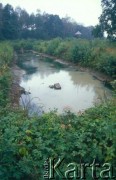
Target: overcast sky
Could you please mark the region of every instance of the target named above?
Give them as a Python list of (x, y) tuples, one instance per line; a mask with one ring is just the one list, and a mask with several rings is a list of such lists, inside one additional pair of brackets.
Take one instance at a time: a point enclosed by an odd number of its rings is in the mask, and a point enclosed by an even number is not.
[(82, 24), (86, 26), (99, 24), (98, 23), (98, 18), (100, 15), (102, 11), (101, 6), (101, 0), (0, 0), (0, 2), (4, 5), (8, 4), (7, 3), (11, 4), (14, 8), (18, 6), (19, 6), (22, 8), (26, 9), (27, 12), (30, 13), (34, 12), (35, 14), (37, 9), (41, 10), (43, 12), (45, 11), (46, 13), (55, 14), (59, 15), (61, 17), (65, 17), (66, 15), (70, 17), (76, 21), (77, 22)]

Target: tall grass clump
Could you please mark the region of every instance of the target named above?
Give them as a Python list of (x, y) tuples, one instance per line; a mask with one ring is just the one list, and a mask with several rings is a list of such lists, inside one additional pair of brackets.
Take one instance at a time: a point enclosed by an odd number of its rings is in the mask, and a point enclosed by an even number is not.
[(11, 80), (11, 76), (9, 66), (11, 65), (13, 58), (13, 48), (9, 45), (11, 44), (4, 42), (6, 43), (0, 43), (0, 106), (5, 106), (7, 104), (8, 100), (8, 96), (10, 89)]

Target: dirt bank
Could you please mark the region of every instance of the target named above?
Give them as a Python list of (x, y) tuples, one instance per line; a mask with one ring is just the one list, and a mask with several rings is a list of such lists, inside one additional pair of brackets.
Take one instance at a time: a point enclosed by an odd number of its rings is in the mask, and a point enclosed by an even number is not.
[(35, 51), (32, 50), (31, 52), (37, 55), (37, 56), (50, 58), (54, 60), (56, 62), (58, 62), (62, 64), (70, 66), (76, 70), (77, 71), (88, 72), (95, 78), (104, 83), (104, 85), (106, 85), (110, 84), (110, 83), (113, 79), (113, 78), (103, 73), (88, 67), (82, 67), (81, 65), (72, 63), (71, 62), (67, 62), (62, 59), (60, 59), (54, 56), (48, 55), (43, 53), (39, 53)]
[(14, 60), (12, 64), (11, 71), (12, 78), (11, 89), (10, 93), (11, 103), (13, 107), (15, 107), (19, 106), (19, 100), (21, 95), (21, 91), (24, 89), (20, 86), (20, 81), (22, 76), (24, 75), (24, 71), (21, 69), (16, 65), (17, 59), (17, 55), (15, 52), (14, 56)]

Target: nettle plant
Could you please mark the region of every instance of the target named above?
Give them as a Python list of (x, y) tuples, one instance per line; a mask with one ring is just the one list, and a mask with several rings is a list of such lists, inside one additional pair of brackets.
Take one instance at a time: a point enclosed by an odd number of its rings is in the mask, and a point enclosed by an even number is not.
[[(95, 158), (96, 162), (101, 164), (108, 162), (113, 166), (116, 162), (115, 161), (115, 121), (114, 104), (110, 104), (102, 105), (98, 107), (88, 110), (85, 114), (81, 116), (77, 116), (69, 112), (64, 115), (59, 115), (55, 112), (48, 113), (43, 115), (39, 117), (27, 117), (23, 111), (19, 110), (11, 111), (7, 108), (3, 110), (0, 110), (0, 150), (0, 178), (3, 179), (13, 178), (16, 179), (43, 179), (44, 167), (44, 161), (48, 158), (56, 158), (61, 157), (65, 158), (65, 162), (63, 166), (59, 167), (62, 174), (67, 169), (66, 165), (72, 162), (75, 163), (92, 163)], [(87, 178), (91, 177), (91, 172), (89, 169), (87, 172)], [(57, 172), (55, 176), (58, 176)], [(106, 173), (104, 176), (108, 174)]]

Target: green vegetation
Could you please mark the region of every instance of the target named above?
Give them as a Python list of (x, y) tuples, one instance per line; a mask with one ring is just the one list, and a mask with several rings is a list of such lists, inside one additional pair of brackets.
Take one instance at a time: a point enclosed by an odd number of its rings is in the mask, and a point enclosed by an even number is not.
[(104, 31), (107, 35), (107, 39), (111, 40), (112, 41), (116, 41), (116, 1), (114, 0), (101, 0), (102, 12), (101, 16), (99, 18), (99, 24), (94, 27), (92, 31), (93, 36), (97, 38), (97, 37), (102, 38), (103, 38), (104, 34)]
[(114, 44), (109, 42), (105, 40), (91, 40), (91, 41), (80, 39), (71, 39), (63, 40), (59, 39), (55, 39), (50, 41), (40, 43), (39, 45), (38, 52), (40, 49), (42, 53), (46, 53), (63, 59), (66, 61), (77, 63), (78, 63), (83, 66), (90, 67), (94, 69), (96, 69), (105, 73), (112, 76), (115, 76), (116, 72), (116, 68), (115, 70), (116, 64), (116, 53), (115, 42)]
[(41, 39), (45, 40), (46, 39), (50, 39), (58, 37), (66, 38), (67, 37), (74, 37), (76, 32), (79, 31), (82, 33), (81, 37), (89, 39), (93, 38), (92, 33), (93, 26), (86, 27), (77, 23), (69, 17), (61, 18), (57, 15), (49, 14), (44, 12), (44, 13), (41, 12), (37, 10), (36, 14), (34, 13), (30, 14), (25, 10), (18, 7), (15, 10), (10, 4), (6, 4), (4, 7), (2, 3), (0, 3), (0, 40), (5, 40), (9, 39), (11, 40), (18, 39), (22, 39), (22, 38), (26, 39), (30, 38), (35, 39)]
[[(103, 32), (106, 31), (110, 40), (116, 40), (116, 4), (115, 0), (102, 0), (102, 5), (103, 11), (100, 20), (100, 24), (95, 27), (85, 27), (76, 23), (71, 21), (70, 18), (64, 18), (60, 19), (59, 15), (54, 15), (45, 13), (37, 12), (35, 16), (34, 14), (29, 15), (25, 10), (18, 8), (14, 10), (12, 6), (8, 4), (3, 7), (2, 3), (0, 3), (0, 40), (16, 40), (11, 42), (0, 42), (0, 179), (3, 180), (17, 179), (26, 180), (43, 180), (44, 168), (44, 163), (47, 158), (64, 157), (66, 164), (64, 164), (60, 167), (60, 171), (63, 172), (67, 169), (66, 165), (73, 162), (77, 164), (84, 163), (88, 163), (92, 164), (94, 160), (102, 166), (97, 172), (99, 176), (100, 169), (105, 170), (100, 179), (111, 179), (112, 177), (112, 169), (102, 167), (103, 163), (110, 163), (113, 167), (116, 163), (116, 114), (115, 106), (116, 107), (115, 97), (111, 100), (93, 108), (91, 108), (80, 115), (76, 115), (70, 112), (66, 112), (62, 115), (58, 115), (57, 112), (44, 113), (43, 115), (30, 117), (27, 114), (21, 107), (12, 107), (10, 94), (12, 81), (11, 68), (14, 56), (13, 57), (14, 51), (23, 53), (24, 50), (32, 50), (38, 53), (43, 53), (54, 56), (63, 60), (77, 64), (81, 66), (89, 67), (102, 72), (114, 78), (116, 77), (116, 43), (103, 39), (94, 39), (91, 33), (93, 29), (93, 36), (103, 38)], [(91, 169), (87, 167), (86, 178), (88, 180), (92, 179)], [(82, 34), (81, 38), (74, 38), (74, 34), (79, 30)], [(114, 95), (116, 91), (116, 79), (111, 83), (114, 90)], [(55, 179), (61, 179), (61, 177), (56, 177), (58, 173), (55, 173)], [(72, 171), (69, 175), (74, 175), (73, 170), (71, 166)], [(29, 40), (20, 40), (23, 38)], [(81, 39), (85, 38), (90, 39), (90, 40)], [(37, 41), (32, 39), (40, 39)], [(116, 172), (115, 167), (113, 172)], [(98, 177), (94, 177), (95, 180)], [(109, 178), (109, 173), (111, 177)]]
[(115, 42), (111, 42), (107, 40), (103, 40), (97, 39), (91, 40), (71, 38), (65, 39), (66, 40), (59, 38), (55, 38), (55, 39), (47, 41), (34, 41), (30, 40), (26, 41), (25, 40), (19, 41), (15, 41), (13, 44), (15, 50), (20, 50), (23, 48), (24, 50), (28, 50), (32, 49), (38, 52), (39, 53), (43, 53), (54, 56), (57, 58), (64, 59), (62, 60), (66, 61), (81, 65), (81, 66), (90, 67), (94, 69), (104, 73), (113, 77), (114, 79), (116, 76), (116, 44)]
[(94, 27), (95, 26), (90, 26), (86, 27), (76, 22), (69, 17), (61, 18), (57, 15), (50, 14), (46, 13), (42, 13), (42, 12), (37, 10), (36, 14), (32, 13), (33, 14), (30, 14), (25, 10), (18, 7), (15, 10), (10, 4), (6, 4), (4, 7), (2, 3), (0, 3), (0, 40), (5, 40), (9, 39), (11, 40), (18, 39), (22, 39), (22, 38), (26, 39), (30, 38), (34, 39), (38, 39), (47, 40), (58, 37), (64, 38), (69, 37), (74, 37), (78, 31), (81, 33), (81, 38), (91, 39), (96, 38), (98, 37), (103, 39), (104, 37), (104, 32), (108, 33), (107, 34), (107, 38), (114, 41), (116, 40), (116, 1), (114, 0), (101, 0), (102, 12), (102, 13), (99, 19), (99, 24)]
[[(0, 46), (0, 119), (0, 179), (4, 180), (9, 179), (43, 179), (44, 168), (43, 166), (46, 159), (50, 157), (64, 157), (66, 163), (76, 162), (75, 163), (85, 162), (92, 163), (94, 158), (101, 165), (107, 162), (112, 164), (113, 167), (116, 162), (115, 159), (116, 150), (115, 137), (116, 132), (115, 129), (115, 100), (111, 101), (90, 109), (80, 116), (67, 112), (65, 114), (59, 115), (55, 112), (50, 112), (39, 117), (37, 116), (30, 117), (20, 108), (13, 108), (10, 104), (9, 92), (11, 87), (11, 83), (12, 79), (10, 73), (10, 68), (13, 58), (13, 49), (11, 44), (2, 42)], [(110, 56), (114, 57), (115, 54), (114, 49), (114, 45), (110, 45), (109, 42), (100, 41), (100, 40), (89, 42), (85, 40), (75, 39), (72, 40), (68, 39), (64, 41), (61, 39), (53, 39), (55, 40), (43, 42), (45, 41), (36, 42), (28, 41), (13, 42), (12, 45), (19, 51), (22, 47), (27, 50), (32, 49), (38, 50), (38, 52), (42, 52), (59, 57), (59, 54), (64, 60), (73, 61), (71, 62), (86, 64), (96, 67), (96, 63), (100, 63), (98, 60), (102, 62), (102, 58), (106, 51), (111, 52), (106, 56)], [(91, 171), (88, 167), (87, 174), (87, 180), (91, 179)], [(64, 172), (67, 164), (63, 164), (60, 170)], [(107, 172), (104, 176), (108, 175)]]
[[(43, 179), (44, 168), (43, 165), (45, 160), (49, 157), (64, 157), (67, 164), (73, 162), (80, 164), (80, 161), (85, 162), (92, 163), (94, 158), (95, 158), (98, 163), (103, 164), (106, 162), (110, 163), (113, 165), (116, 163), (115, 158), (115, 108), (114, 103), (109, 103), (95, 108), (90, 109), (83, 115), (79, 117), (73, 114), (69, 113), (64, 116), (60, 116), (53, 112), (46, 114), (40, 117), (36, 117), (30, 118), (26, 117), (24, 113), (19, 110), (15, 111), (7, 109), (0, 109), (0, 158), (0, 178), (4, 180), (5, 179)], [(92, 173), (88, 172), (87, 179), (91, 179), (91, 174)], [(104, 176), (108, 174), (106, 173)]]
[(100, 17), (100, 22), (102, 29), (102, 31), (106, 31), (108, 35), (108, 38), (111, 40), (116, 40), (116, 1), (114, 0), (103, 0), (101, 1), (102, 5), (102, 13)]
[(9, 67), (12, 61), (13, 57), (13, 48), (7, 43), (0, 43), (0, 107), (3, 106), (5, 106), (7, 104), (8, 100), (8, 96), (10, 89), (11, 77)]

